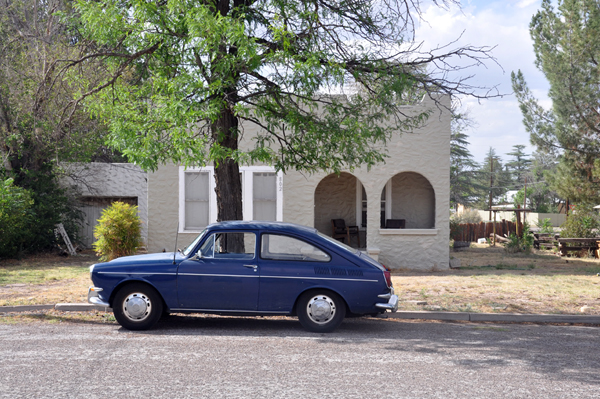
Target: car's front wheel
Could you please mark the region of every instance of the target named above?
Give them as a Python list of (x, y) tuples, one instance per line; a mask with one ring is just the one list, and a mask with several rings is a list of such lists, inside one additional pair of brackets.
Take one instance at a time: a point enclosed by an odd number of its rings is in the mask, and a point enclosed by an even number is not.
[(121, 288), (116, 294), (113, 303), (113, 311), (115, 318), (120, 325), (129, 330), (145, 330), (150, 328), (155, 325), (162, 315), (163, 305), (160, 296), (154, 288), (142, 283), (132, 283)]
[(312, 291), (302, 294), (298, 301), (296, 311), (299, 320), (303, 327), (312, 332), (332, 332), (341, 324), (345, 316), (346, 307), (344, 301), (335, 293), (328, 291)]

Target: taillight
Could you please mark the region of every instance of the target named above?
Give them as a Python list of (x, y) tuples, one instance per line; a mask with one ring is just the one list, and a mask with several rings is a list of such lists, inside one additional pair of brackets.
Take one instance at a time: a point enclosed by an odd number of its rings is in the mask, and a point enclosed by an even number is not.
[(389, 268), (384, 265), (383, 265), (385, 268), (384, 275), (386, 282), (387, 287), (390, 288), (392, 287), (391, 273)]

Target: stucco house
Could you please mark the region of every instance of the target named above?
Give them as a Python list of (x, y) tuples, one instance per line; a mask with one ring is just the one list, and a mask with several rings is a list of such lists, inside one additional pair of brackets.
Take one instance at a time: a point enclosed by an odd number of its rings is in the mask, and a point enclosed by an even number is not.
[[(449, 216), (450, 114), (448, 110), (437, 106), (428, 98), (414, 107), (415, 112), (424, 107), (433, 110), (426, 125), (412, 132), (396, 135), (386, 145), (388, 156), (386, 162), (368, 170), (363, 168), (343, 172), (339, 175), (325, 173), (305, 174), (293, 171), (282, 173), (267, 165), (240, 166), (243, 189), (243, 216), (245, 220), (277, 220), (315, 227), (322, 233), (332, 235), (332, 219), (344, 219), (347, 226), (359, 226), (361, 248), (393, 270), (404, 269), (436, 270), (449, 268)], [(208, 224), (216, 221), (216, 199), (213, 167), (191, 168), (171, 164), (162, 166), (155, 172), (148, 174), (148, 252), (170, 251), (174, 249), (177, 234), (177, 246), (183, 248)], [(244, 141), (239, 146), (250, 145), (254, 127), (244, 127)], [(388, 219), (403, 220), (404, 228), (384, 228)], [(352, 245), (357, 246), (357, 240), (352, 239)]]

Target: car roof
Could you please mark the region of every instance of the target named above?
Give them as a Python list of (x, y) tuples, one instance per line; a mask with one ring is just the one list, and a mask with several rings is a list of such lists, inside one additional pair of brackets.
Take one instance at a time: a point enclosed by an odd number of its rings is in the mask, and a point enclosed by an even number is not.
[(284, 222), (258, 221), (224, 221), (211, 224), (207, 228), (208, 230), (225, 229), (231, 229), (235, 230), (240, 229), (253, 229), (268, 230), (293, 233), (304, 234), (310, 233), (317, 234), (317, 228), (305, 226), (302, 225)]

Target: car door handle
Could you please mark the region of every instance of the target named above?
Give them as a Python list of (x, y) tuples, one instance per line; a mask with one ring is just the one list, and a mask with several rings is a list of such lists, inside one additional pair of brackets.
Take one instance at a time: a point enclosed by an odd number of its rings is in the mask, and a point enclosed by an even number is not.
[(255, 272), (257, 271), (257, 267), (259, 266), (256, 265), (246, 264), (242, 266), (249, 268), (253, 268)]

